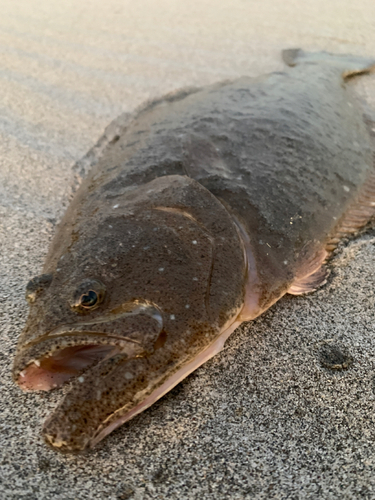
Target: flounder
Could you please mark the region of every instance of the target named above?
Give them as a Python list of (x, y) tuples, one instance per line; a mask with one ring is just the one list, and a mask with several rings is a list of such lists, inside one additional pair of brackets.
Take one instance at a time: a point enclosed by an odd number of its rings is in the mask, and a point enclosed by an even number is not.
[(374, 69), (375, 60), (322, 53), (309, 54), (297, 49), (282, 52), (289, 69), (256, 78), (245, 77), (202, 88), (189, 89), (165, 96), (140, 108), (106, 147), (79, 188), (54, 237), (42, 274), (28, 282), (26, 294), (31, 310), (19, 342), (13, 369), (14, 379), (23, 390), (49, 390), (71, 380), (70, 390), (43, 426), (46, 441), (62, 451), (72, 452), (92, 447), (113, 430), (152, 404), (199, 366), (220, 351), (229, 335), (243, 322), (257, 317), (285, 294), (309, 293), (326, 282), (327, 273), (325, 263), (341, 238), (358, 233), (375, 215), (374, 124), (366, 117), (346, 82), (351, 77)]

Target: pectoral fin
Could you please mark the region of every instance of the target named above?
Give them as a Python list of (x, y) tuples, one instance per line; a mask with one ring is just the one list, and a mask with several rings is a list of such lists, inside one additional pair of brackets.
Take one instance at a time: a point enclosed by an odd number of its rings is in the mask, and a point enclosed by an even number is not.
[(330, 273), (329, 269), (324, 265), (328, 255), (324, 249), (321, 249), (311, 258), (301, 263), (300, 269), (294, 281), (291, 286), (286, 292), (293, 295), (300, 295), (313, 292), (325, 284)]
[(330, 271), (327, 267), (323, 265), (316, 271), (310, 275), (296, 280), (290, 288), (289, 288), (287, 293), (294, 295), (300, 295), (310, 293), (315, 291), (326, 283), (329, 275)]

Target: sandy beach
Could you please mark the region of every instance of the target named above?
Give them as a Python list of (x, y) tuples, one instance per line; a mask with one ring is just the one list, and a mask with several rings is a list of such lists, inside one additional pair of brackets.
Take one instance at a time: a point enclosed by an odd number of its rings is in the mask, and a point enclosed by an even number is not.
[[(22, 393), (10, 377), (16, 343), (28, 315), (24, 294), (26, 282), (41, 271), (50, 240), (70, 200), (75, 179), (74, 165), (89, 151), (111, 121), (123, 113), (130, 113), (144, 101), (186, 86), (200, 86), (245, 75), (254, 76), (284, 68), (279, 51), (288, 47), (375, 56), (375, 4), (373, 0), (296, 1), (256, 0), (124, 1), (21, 0), (13, 3), (0, 0), (0, 392), (0, 499), (115, 499), (330, 499), (375, 498), (375, 231), (371, 231), (344, 245), (331, 264), (332, 271), (327, 285), (312, 295), (301, 297), (286, 296), (256, 321), (243, 325), (230, 336), (225, 349), (146, 411), (110, 435), (92, 451), (82, 455), (62, 455), (46, 446), (40, 435), (42, 423), (67, 389), (44, 393)], [(375, 115), (375, 74), (350, 82)], [(324, 351), (331, 346), (339, 347), (352, 362), (347, 370), (330, 370), (324, 366)]]

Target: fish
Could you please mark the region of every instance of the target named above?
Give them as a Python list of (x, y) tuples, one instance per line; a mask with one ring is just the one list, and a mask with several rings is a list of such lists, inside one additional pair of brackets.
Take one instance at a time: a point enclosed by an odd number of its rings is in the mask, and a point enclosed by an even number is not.
[(44, 423), (42, 433), (47, 444), (62, 452), (73, 453), (92, 448), (115, 429), (149, 407), (210, 358), (220, 352), (231, 333), (243, 322), (254, 320), (286, 294), (299, 295), (312, 292), (327, 282), (330, 258), (341, 240), (351, 237), (366, 228), (375, 215), (375, 125), (355, 94), (350, 79), (375, 70), (375, 59), (290, 49), (282, 52), (286, 69), (257, 77), (245, 77), (200, 88), (184, 89), (146, 103), (125, 120), (120, 131), (109, 141), (102, 140), (86, 159), (91, 168), (83, 179), (57, 229), (49, 249), (41, 274), (30, 280), (25, 290), (30, 313), (19, 339), (13, 367), (13, 380), (25, 391), (47, 391), (70, 383), (67, 393)]

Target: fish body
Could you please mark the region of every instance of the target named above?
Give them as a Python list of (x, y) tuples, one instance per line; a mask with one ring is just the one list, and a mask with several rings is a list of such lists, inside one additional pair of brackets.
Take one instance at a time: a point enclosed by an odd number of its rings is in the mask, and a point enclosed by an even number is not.
[(256, 318), (286, 293), (297, 294), (311, 292), (327, 280), (325, 262), (341, 238), (359, 231), (375, 214), (374, 134), (345, 79), (374, 69), (374, 60), (292, 50), (284, 52), (284, 59), (291, 68), (257, 78), (245, 77), (199, 89), (188, 89), (149, 103), (138, 111), (104, 151), (79, 188), (55, 235), (41, 276), (29, 281), (26, 296), (30, 304), (30, 315), (19, 341), (13, 372), (15, 381), (25, 390), (49, 390), (73, 378), (72, 388), (44, 425), (46, 441), (63, 451), (77, 451), (93, 446), (115, 428), (145, 409), (222, 348), (226, 339), (241, 322)]

